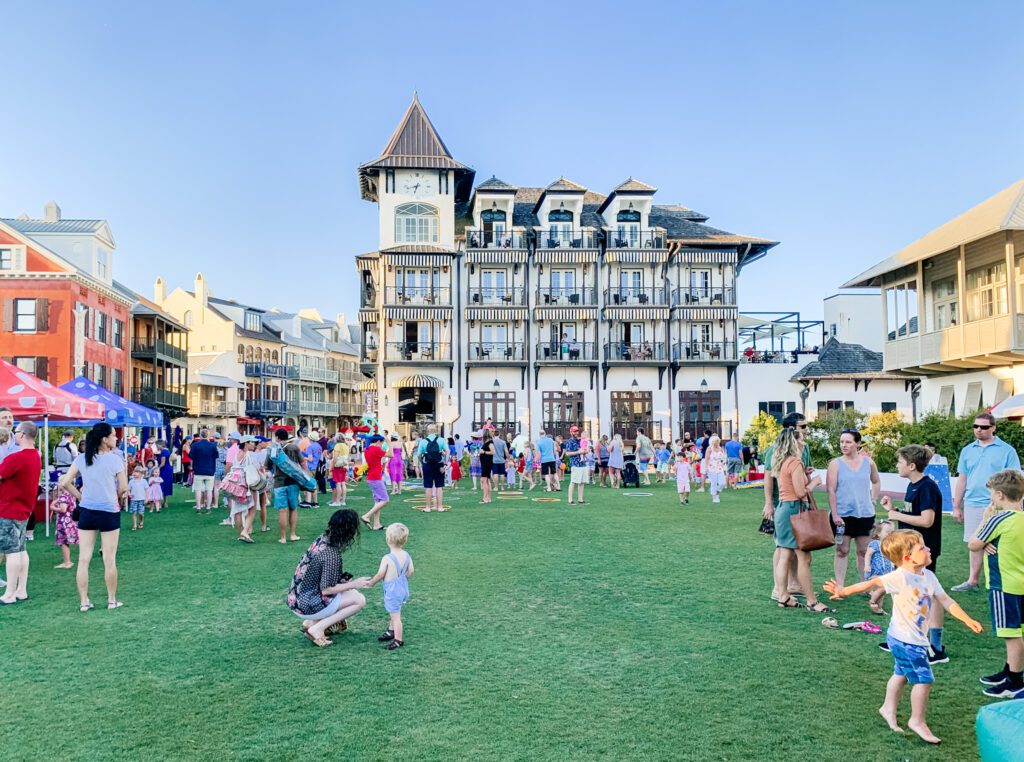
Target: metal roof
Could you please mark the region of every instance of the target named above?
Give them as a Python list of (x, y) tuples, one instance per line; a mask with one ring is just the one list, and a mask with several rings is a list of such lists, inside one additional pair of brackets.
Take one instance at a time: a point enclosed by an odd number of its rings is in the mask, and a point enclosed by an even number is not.
[(880, 285), (880, 276), (985, 237), (1001, 230), (1014, 229), (1024, 229), (1024, 178), (932, 231), (844, 284), (842, 288)]

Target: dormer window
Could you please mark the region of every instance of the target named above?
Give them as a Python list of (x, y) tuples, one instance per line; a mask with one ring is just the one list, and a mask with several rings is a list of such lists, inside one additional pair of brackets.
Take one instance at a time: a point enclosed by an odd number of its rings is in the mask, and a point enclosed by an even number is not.
[(616, 246), (635, 248), (639, 245), (641, 215), (639, 211), (630, 209), (617, 212)]
[(437, 207), (421, 203), (408, 203), (399, 205), (395, 211), (395, 242), (400, 243), (437, 243), (439, 239), (439, 216)]
[(246, 312), (244, 319), (244, 326), (248, 331), (259, 332), (261, 329), (261, 319), (259, 313), (250, 312)]
[(560, 208), (549, 212), (548, 217), (549, 226), (548, 237), (550, 246), (568, 246), (572, 240), (573, 216), (573, 212)]
[(504, 245), (502, 240), (505, 235), (507, 216), (504, 210), (496, 209), (495, 208), (484, 210), (481, 214), (481, 221), (483, 229), (483, 245), (488, 246), (495, 245), (499, 246)]

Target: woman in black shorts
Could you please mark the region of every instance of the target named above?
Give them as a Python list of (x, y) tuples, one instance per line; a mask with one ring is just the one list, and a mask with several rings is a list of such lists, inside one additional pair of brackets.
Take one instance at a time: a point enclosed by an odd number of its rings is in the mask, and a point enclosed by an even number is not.
[[(843, 431), (840, 436), (841, 457), (836, 458), (829, 464), (826, 481), (833, 530), (837, 532), (834, 570), (836, 579), (843, 585), (847, 570), (851, 541), (856, 545), (857, 580), (864, 579), (864, 561), (875, 519), (875, 505), (880, 495), (880, 479), (876, 465), (871, 458), (860, 452), (861, 434), (857, 430), (849, 429)], [(841, 526), (842, 534), (837, 533)]]
[[(108, 610), (123, 606), (116, 596), (118, 579), (116, 562), (120, 525), (120, 505), (128, 490), (125, 460), (117, 447), (117, 439), (113, 428), (105, 422), (95, 424), (86, 436), (84, 452), (78, 455), (59, 485), (78, 500), (79, 558), (76, 580), (80, 596), (80, 610), (85, 613), (94, 607), (89, 598), (89, 566), (98, 534), (101, 541), (105, 579), (108, 596)], [(80, 489), (74, 484), (80, 475), (82, 484)]]
[(493, 469), (495, 451), (491, 429), (484, 429), (483, 434), (483, 443), (480, 450), (481, 484), (483, 495), (482, 503), (486, 504), (491, 502), (491, 493), (492, 489), (491, 480)]

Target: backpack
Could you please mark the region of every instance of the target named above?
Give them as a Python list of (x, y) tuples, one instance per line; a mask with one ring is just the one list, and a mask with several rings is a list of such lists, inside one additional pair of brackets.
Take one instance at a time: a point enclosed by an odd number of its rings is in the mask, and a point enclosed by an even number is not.
[(62, 442), (56, 446), (54, 454), (54, 465), (60, 467), (67, 467), (72, 465), (73, 459), (71, 453), (70, 443)]
[(424, 463), (430, 465), (440, 465), (443, 461), (443, 457), (441, 448), (439, 444), (439, 437), (434, 437), (436, 438), (428, 440), (425, 448)]

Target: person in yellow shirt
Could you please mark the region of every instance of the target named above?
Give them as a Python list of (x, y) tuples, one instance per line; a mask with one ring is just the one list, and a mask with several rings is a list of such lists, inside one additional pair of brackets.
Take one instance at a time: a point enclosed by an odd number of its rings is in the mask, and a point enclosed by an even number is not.
[(335, 443), (331, 451), (330, 475), (333, 487), (333, 500), (328, 504), (332, 507), (342, 507), (346, 505), (347, 493), (347, 480), (350, 457), (350, 446), (339, 432), (335, 437)]

